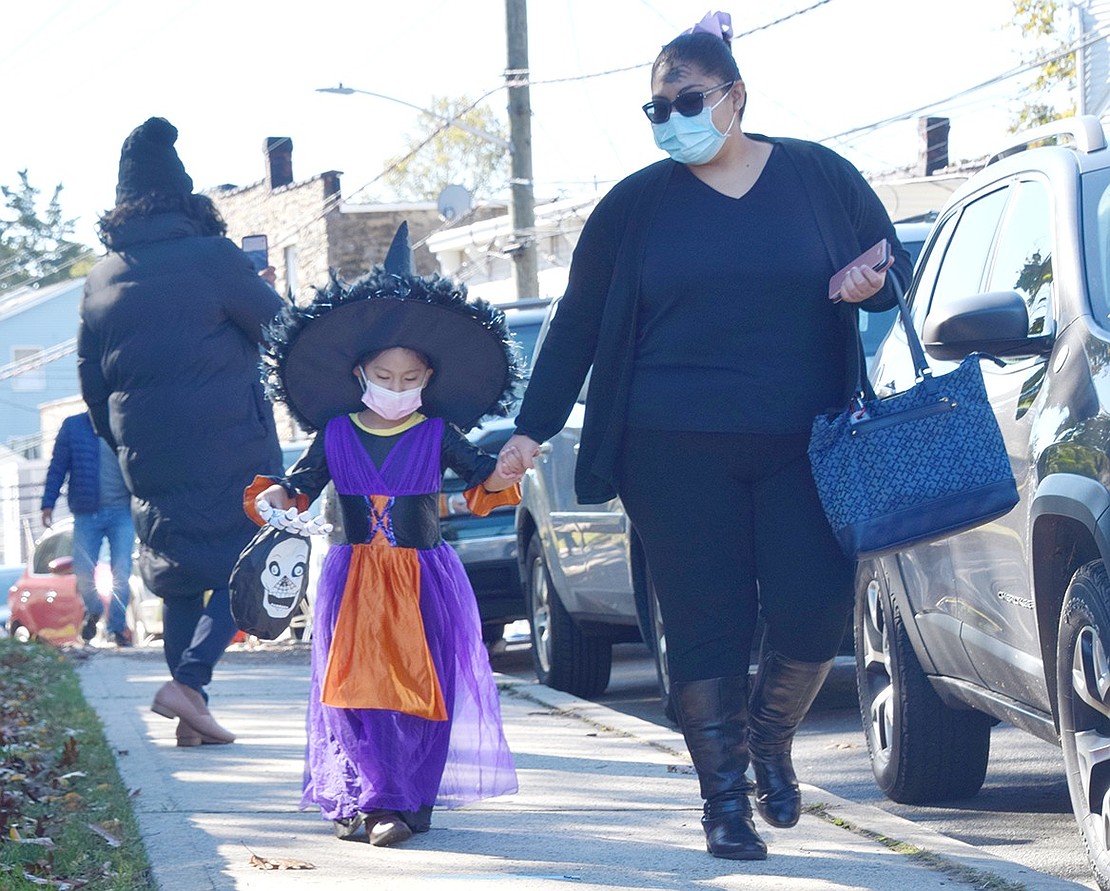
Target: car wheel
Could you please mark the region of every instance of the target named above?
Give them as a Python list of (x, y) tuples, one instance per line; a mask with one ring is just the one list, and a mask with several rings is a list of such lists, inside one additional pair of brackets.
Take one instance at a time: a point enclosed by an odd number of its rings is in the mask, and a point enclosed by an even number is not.
[(32, 636), (28, 628), (17, 621), (12, 620), (9, 629), (9, 636), (16, 640), (25, 643), (30, 641)]
[(1072, 805), (1099, 888), (1110, 889), (1110, 708), (1110, 587), (1110, 578), (1101, 560), (1086, 565), (1075, 573), (1065, 594), (1059, 627), (1056, 681), (1059, 707), (1060, 740)]
[(667, 655), (667, 647), (665, 629), (654, 584), (649, 577), (647, 581), (648, 591), (649, 618), (652, 635), (652, 649), (663, 711), (668, 720), (677, 725), (677, 715), (671, 695), (671, 685)]
[(989, 757), (991, 718), (978, 711), (951, 708), (945, 705), (931, 685), (912, 648), (899, 609), (893, 604), (881, 566), (877, 561), (863, 561), (856, 572), (855, 643), (859, 703), (873, 772), (879, 788), (893, 801), (916, 804), (974, 796), (982, 786)]
[(564, 607), (551, 581), (538, 536), (533, 536), (526, 553), (528, 613), (530, 618), (533, 662), (538, 680), (545, 685), (586, 699), (599, 694), (608, 686), (611, 667), (612, 645), (606, 638), (583, 634)]

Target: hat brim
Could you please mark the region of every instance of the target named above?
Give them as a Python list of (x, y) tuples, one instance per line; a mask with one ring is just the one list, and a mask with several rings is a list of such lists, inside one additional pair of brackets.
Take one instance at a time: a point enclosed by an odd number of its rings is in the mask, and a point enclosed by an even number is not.
[(359, 360), (389, 347), (405, 347), (424, 353), (432, 363), (433, 375), (422, 396), (422, 413), (445, 419), (467, 430), (484, 415), (496, 409), (511, 372), (501, 336), (472, 316), (438, 304), (382, 296), (341, 305), (312, 320), (288, 347), (282, 376), (289, 408), (319, 430), (334, 416), (361, 410), (362, 389), (353, 372)]

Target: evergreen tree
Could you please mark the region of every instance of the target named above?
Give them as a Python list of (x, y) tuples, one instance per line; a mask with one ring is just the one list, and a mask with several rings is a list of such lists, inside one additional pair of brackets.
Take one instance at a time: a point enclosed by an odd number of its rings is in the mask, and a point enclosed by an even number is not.
[(76, 220), (63, 217), (60, 198), (63, 185), (57, 184), (44, 210), (40, 213), (38, 206), (39, 190), (30, 184), (27, 170), (18, 171), (19, 185), (13, 188), (0, 185), (0, 192), (4, 199), (4, 211), (0, 217), (0, 292), (28, 285), (46, 285), (86, 274), (95, 261), (95, 254), (88, 246), (69, 240)]

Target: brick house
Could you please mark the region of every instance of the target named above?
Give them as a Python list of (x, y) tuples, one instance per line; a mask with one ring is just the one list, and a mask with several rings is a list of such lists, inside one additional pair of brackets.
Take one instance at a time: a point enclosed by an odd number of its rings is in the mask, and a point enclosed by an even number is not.
[(287, 137), (267, 137), (263, 144), (264, 179), (246, 186), (223, 185), (204, 191), (216, 204), (228, 227), (228, 237), (238, 244), (245, 235), (264, 234), (268, 237), (270, 262), (277, 272), (277, 290), (300, 304), (312, 299), (312, 287), (325, 284), (331, 268), (337, 269), (344, 279), (352, 280), (382, 261), (399, 223), (408, 221), (418, 274), (429, 274), (439, 269), (435, 258), (422, 242), (428, 235), (444, 227), (434, 201), (381, 205), (347, 203), (341, 195), (340, 171), (328, 170), (301, 181), (294, 181), (292, 166), (292, 140)]

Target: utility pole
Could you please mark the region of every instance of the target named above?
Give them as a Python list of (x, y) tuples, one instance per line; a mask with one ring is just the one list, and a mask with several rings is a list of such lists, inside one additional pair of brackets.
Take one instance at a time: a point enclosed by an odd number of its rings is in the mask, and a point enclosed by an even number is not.
[(514, 248), (512, 254), (517, 299), (539, 297), (538, 269), (535, 231), (535, 220), (531, 141), (531, 121), (526, 0), (506, 0), (508, 108), (510, 126), (512, 217)]

